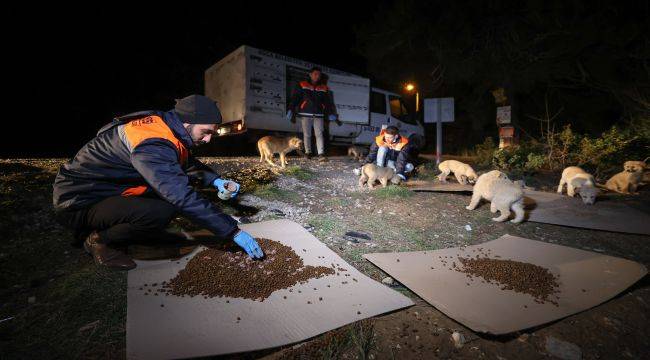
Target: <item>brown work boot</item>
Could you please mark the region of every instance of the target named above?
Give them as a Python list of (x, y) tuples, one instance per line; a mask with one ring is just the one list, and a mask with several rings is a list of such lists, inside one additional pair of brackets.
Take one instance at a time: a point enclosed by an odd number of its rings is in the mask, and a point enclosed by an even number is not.
[(318, 156), (317, 157), (319, 162), (327, 162), (328, 160), (328, 158), (323, 154), (318, 154)]
[(93, 258), (96, 264), (122, 270), (129, 270), (136, 267), (136, 263), (130, 258), (121, 252), (111, 248), (107, 245), (99, 242), (99, 234), (94, 230), (86, 239), (84, 243), (84, 248)]

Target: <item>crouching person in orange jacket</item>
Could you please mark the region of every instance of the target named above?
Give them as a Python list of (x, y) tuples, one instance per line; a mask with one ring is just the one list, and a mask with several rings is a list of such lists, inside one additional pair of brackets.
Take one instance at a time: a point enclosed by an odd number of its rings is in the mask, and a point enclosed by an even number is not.
[(157, 237), (178, 212), (220, 237), (233, 240), (253, 258), (263, 257), (262, 250), (251, 236), (238, 228), (236, 220), (225, 214), (195, 191), (193, 185), (212, 186), (225, 193), (226, 188), (235, 189), (230, 196), (235, 197), (239, 190), (239, 184), (223, 179), (210, 168), (193, 157), (189, 152), (190, 148), (210, 141), (221, 121), (221, 115), (216, 104), (208, 98), (200, 95), (192, 95), (177, 101), (175, 108), (169, 112), (145, 111), (122, 116), (100, 129), (96, 137), (89, 141), (72, 159), (60, 168), (54, 183), (53, 199), (57, 220), (74, 231), (77, 240), (94, 259), (97, 264), (120, 269), (132, 269), (137, 265), (126, 255), (112, 248), (108, 244)]
[(400, 135), (397, 127), (393, 126), (389, 126), (385, 129), (381, 130), (380, 134), (375, 138), (375, 142), (371, 145), (365, 163), (376, 163), (377, 166), (384, 167), (389, 167), (395, 170), (396, 174), (403, 180), (406, 180), (406, 176), (415, 168), (412, 162), (412, 147), (409, 143), (408, 139)]

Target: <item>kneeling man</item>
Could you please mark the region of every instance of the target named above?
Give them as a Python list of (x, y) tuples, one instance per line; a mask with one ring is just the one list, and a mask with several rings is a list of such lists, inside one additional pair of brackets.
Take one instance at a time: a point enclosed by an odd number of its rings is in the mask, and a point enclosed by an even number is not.
[(73, 230), (78, 241), (99, 265), (122, 269), (133, 269), (136, 265), (131, 258), (107, 245), (137, 239), (151, 239), (160, 234), (178, 212), (220, 237), (233, 240), (253, 258), (263, 257), (262, 251), (251, 235), (237, 228), (237, 221), (222, 212), (194, 190), (193, 185), (212, 186), (225, 193), (227, 187), (235, 197), (239, 190), (239, 184), (223, 179), (189, 153), (191, 147), (209, 142), (221, 120), (221, 115), (217, 106), (211, 99), (198, 95), (192, 95), (177, 101), (175, 108), (169, 112), (145, 111), (119, 117), (99, 130), (98, 134), (83, 147), (71, 161), (61, 166), (54, 182), (53, 201), (58, 221)]
[(411, 158), (411, 152), (412, 148), (407, 138), (401, 136), (397, 127), (393, 126), (389, 126), (385, 129), (381, 130), (380, 134), (375, 138), (375, 142), (371, 146), (368, 155), (366, 159), (366, 163), (376, 163), (377, 166), (384, 167), (389, 167), (395, 170), (396, 174), (403, 180), (406, 180), (406, 174), (410, 173), (414, 167)]

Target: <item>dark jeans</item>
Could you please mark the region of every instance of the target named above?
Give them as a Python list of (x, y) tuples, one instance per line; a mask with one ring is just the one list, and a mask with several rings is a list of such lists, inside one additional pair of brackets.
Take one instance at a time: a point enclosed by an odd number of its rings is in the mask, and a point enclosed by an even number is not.
[(105, 199), (87, 208), (71, 211), (61, 211), (57, 213), (57, 220), (63, 225), (74, 231), (76, 245), (80, 245), (93, 230), (98, 232), (101, 243), (124, 242), (130, 240), (146, 240), (158, 236), (174, 217), (176, 213), (175, 206), (159, 198), (131, 196), (127, 197), (119, 196), (113, 196)]

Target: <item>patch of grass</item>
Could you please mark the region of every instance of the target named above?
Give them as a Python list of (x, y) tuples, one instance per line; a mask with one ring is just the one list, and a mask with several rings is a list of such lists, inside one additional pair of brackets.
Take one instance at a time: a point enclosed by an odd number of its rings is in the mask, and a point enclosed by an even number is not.
[(6, 349), (6, 353), (19, 358), (82, 358), (120, 354), (125, 346), (126, 294), (126, 272), (118, 272), (96, 267), (93, 263), (88, 266), (74, 271), (39, 290), (36, 294), (36, 302), (19, 313), (13, 321), (15, 326), (11, 342)]
[(363, 256), (366, 252), (356, 247), (354, 247), (350, 249), (351, 250), (345, 252), (346, 257), (349, 262), (358, 263), (363, 263), (364, 261)]
[(349, 331), (350, 337), (354, 345), (354, 349), (356, 354), (356, 358), (364, 360), (369, 358), (370, 353), (376, 346), (375, 340), (374, 323), (370, 320), (363, 320), (353, 324)]
[(373, 320), (366, 319), (327, 333), (312, 340), (295, 349), (289, 349), (282, 354), (279, 358), (284, 360), (293, 359), (368, 359), (370, 353), (376, 346)]
[(415, 247), (409, 246), (410, 251), (428, 250), (430, 247), (424, 236), (424, 235), (421, 231), (417, 231), (409, 228), (402, 228), (401, 231), (405, 240), (408, 241), (409, 244)]
[(349, 200), (342, 198), (334, 197), (326, 200), (325, 199), (325, 204), (330, 207), (346, 207), (350, 205), (351, 204)]
[(285, 169), (283, 173), (287, 175), (303, 181), (310, 180), (314, 178), (315, 178), (316, 174), (312, 171), (308, 169), (305, 169), (299, 166), (295, 165), (294, 166), (290, 166)]
[(310, 217), (308, 222), (314, 227), (315, 234), (319, 237), (331, 236), (342, 235), (345, 229), (344, 224), (333, 216), (328, 214), (315, 214)]
[(413, 192), (409, 190), (405, 187), (393, 185), (390, 185), (384, 188), (380, 188), (374, 191), (374, 195), (378, 198), (408, 198), (412, 196)]
[(283, 190), (272, 184), (259, 185), (253, 192), (253, 195), (270, 200), (289, 201), (298, 201), (300, 198), (300, 196), (294, 192)]

